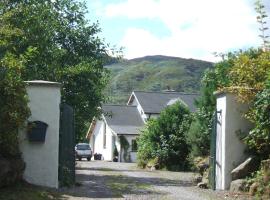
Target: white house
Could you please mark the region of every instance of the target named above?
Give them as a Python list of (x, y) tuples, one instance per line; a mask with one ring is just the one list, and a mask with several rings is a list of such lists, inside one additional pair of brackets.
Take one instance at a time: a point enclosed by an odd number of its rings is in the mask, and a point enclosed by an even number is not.
[[(115, 146), (120, 154), (119, 161), (123, 162), (127, 161), (134, 162), (136, 161), (136, 154), (137, 146), (136, 139), (144, 125), (149, 118), (158, 117), (160, 113), (163, 109), (179, 100), (186, 104), (190, 109), (191, 111), (195, 111), (194, 101), (199, 96), (195, 94), (187, 94), (175, 92), (151, 92), (133, 91), (129, 99), (127, 105), (105, 105), (102, 107), (104, 114), (99, 120), (94, 120), (91, 125), (87, 134), (87, 138), (90, 140), (90, 144), (94, 153), (98, 153), (102, 154), (104, 160), (113, 160)], [(121, 138), (125, 138), (129, 145), (126, 153), (120, 143)]]
[[(101, 118), (101, 119), (93, 121), (88, 132), (88, 137), (90, 140), (90, 145), (94, 153), (102, 154), (104, 160), (113, 160), (115, 148), (116, 148), (119, 154), (119, 162), (136, 162), (136, 156), (137, 146), (136, 139), (138, 135), (141, 128), (143, 127), (144, 123), (139, 114), (137, 110), (136, 106), (117, 105), (103, 105), (102, 109), (104, 113)], [(125, 149), (119, 140), (123, 140), (124, 137), (129, 145), (128, 149)]]
[(158, 117), (160, 113), (163, 109), (179, 100), (186, 104), (193, 113), (196, 109), (196, 108), (194, 104), (195, 99), (199, 96), (196, 94), (189, 94), (177, 92), (153, 92), (137, 91), (133, 91), (128, 101), (127, 105), (130, 105), (137, 106), (138, 111), (145, 123), (148, 119)]

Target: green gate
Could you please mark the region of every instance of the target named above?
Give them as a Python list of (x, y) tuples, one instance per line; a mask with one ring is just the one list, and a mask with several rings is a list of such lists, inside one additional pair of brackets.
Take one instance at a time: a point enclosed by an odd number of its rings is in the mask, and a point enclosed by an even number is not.
[(217, 128), (217, 124), (221, 122), (219, 121), (218, 117), (218, 114), (222, 115), (221, 114), (221, 110), (219, 111), (215, 111), (213, 115), (212, 126), (211, 138), (210, 151), (210, 165), (209, 182), (210, 186), (214, 191), (216, 188), (216, 146)]
[(60, 118), (60, 125), (59, 146), (59, 176), (58, 178), (60, 187), (61, 186), (67, 186), (71, 185), (75, 183), (75, 148), (74, 150), (75, 145), (75, 141), (74, 120), (74, 112), (72, 107), (66, 104), (61, 104), (60, 109), (61, 107)]

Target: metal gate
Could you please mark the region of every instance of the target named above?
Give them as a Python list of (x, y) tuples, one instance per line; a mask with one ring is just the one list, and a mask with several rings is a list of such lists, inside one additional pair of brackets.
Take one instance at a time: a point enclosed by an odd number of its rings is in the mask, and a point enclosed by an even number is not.
[(222, 114), (220, 113), (223, 111), (219, 110), (221, 111), (215, 111), (213, 115), (212, 126), (211, 139), (210, 137), (211, 142), (210, 147), (210, 165), (209, 182), (210, 186), (214, 191), (216, 188), (216, 163), (217, 165), (216, 159), (217, 159), (216, 155), (217, 135), (217, 125), (221, 123), (219, 117), (217, 116)]
[(61, 104), (60, 125), (59, 147), (59, 176), (58, 178), (60, 187), (61, 186), (67, 186), (71, 185), (75, 183), (75, 148), (74, 150), (75, 145), (75, 141), (74, 120), (74, 112), (72, 107), (66, 104)]
[(213, 190), (217, 189), (215, 187), (216, 183), (215, 179), (216, 173), (216, 137), (217, 119), (217, 112), (215, 111), (213, 115), (212, 125), (212, 129), (210, 141), (210, 165), (209, 182), (210, 186)]

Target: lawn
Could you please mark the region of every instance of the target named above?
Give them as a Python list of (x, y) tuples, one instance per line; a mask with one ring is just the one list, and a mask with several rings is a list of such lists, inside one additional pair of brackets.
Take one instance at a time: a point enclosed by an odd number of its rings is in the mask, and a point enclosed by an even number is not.
[(10, 187), (1, 188), (0, 191), (0, 200), (64, 200), (67, 198), (65, 198), (60, 194), (49, 189), (41, 187), (35, 186), (25, 183), (19, 183), (15, 185)]

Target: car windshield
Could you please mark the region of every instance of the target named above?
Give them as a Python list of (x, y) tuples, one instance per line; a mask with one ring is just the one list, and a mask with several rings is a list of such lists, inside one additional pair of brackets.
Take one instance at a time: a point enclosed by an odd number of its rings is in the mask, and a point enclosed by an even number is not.
[(86, 144), (84, 145), (77, 145), (77, 150), (90, 150), (90, 146)]

